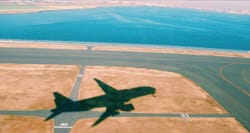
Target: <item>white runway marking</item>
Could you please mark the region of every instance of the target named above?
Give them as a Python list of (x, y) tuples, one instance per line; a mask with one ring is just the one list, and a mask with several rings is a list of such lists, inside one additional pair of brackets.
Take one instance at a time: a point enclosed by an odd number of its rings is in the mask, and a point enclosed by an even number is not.
[(63, 128), (67, 129), (71, 129), (73, 127), (71, 126), (54, 126), (54, 128), (59, 128), (63, 129)]
[(66, 123), (60, 123), (60, 126), (56, 126), (53, 128), (65, 128), (68, 129), (73, 127), (68, 125), (70, 124)]
[(68, 126), (70, 124), (66, 123), (60, 123), (60, 126)]
[(186, 121), (188, 120), (189, 117), (190, 119), (190, 116), (186, 113), (184, 114), (180, 114), (182, 118)]

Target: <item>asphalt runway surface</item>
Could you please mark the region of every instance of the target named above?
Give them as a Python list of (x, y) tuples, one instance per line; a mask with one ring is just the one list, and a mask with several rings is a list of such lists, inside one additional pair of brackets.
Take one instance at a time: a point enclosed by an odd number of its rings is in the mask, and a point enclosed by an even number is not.
[[(83, 73), (85, 65), (114, 66), (124, 66), (154, 69), (177, 72), (194, 81), (204, 89), (227, 110), (230, 114), (166, 114), (134, 113), (122, 113), (116, 117), (120, 117), (178, 117), (182, 117), (186, 118), (191, 117), (235, 117), (246, 129), (250, 130), (250, 87), (250, 59), (242, 58), (223, 57), (205, 56), (184, 55), (172, 54), (148, 53), (124, 52), (98, 51), (92, 51), (90, 47), (86, 50), (63, 50), (41, 49), (0, 48), (0, 63), (34, 64), (63, 64), (82, 65), (81, 71), (79, 73), (77, 80), (70, 96), (70, 98), (76, 100), (78, 95), (80, 82), (85, 73)], [(83, 118), (98, 118), (102, 112), (90, 111), (78, 112), (64, 113), (55, 118), (55, 133), (68, 132), (76, 120)], [(46, 117), (50, 114), (50, 110), (24, 111), (7, 111), (1, 110), (0, 114), (21, 115), (26, 115)], [(68, 123), (68, 126), (61, 126), (60, 123)]]

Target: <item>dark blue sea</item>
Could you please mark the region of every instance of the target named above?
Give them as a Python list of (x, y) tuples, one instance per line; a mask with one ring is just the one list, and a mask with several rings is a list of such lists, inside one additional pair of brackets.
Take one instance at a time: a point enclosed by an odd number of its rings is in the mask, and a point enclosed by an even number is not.
[(75, 10), (53, 11), (48, 11), (35, 13), (19, 14), (4, 14), (0, 15), (0, 39), (15, 40), (32, 40), (55, 41), (88, 42), (117, 43), (140, 44), (151, 45), (192, 47), (213, 48), (237, 50), (250, 50), (250, 15), (238, 15), (186, 9), (176, 8), (148, 7), (104, 7), (102, 8)]

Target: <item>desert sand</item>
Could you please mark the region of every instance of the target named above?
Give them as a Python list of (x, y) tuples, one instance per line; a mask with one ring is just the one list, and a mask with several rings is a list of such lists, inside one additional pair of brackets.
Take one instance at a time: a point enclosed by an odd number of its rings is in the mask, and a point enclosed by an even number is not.
[(0, 87), (0, 99), (1, 103), (0, 106), (0, 110), (27, 110), (50, 109), (56, 106), (54, 104), (54, 99), (53, 92), (57, 91), (66, 96), (68, 96), (74, 84), (77, 77), (78, 71), (79, 73), (80, 66), (67, 65), (47, 65), (25, 64), (0, 64), (0, 82), (1, 80)]
[(243, 127), (233, 118), (191, 118), (187, 120), (186, 121), (181, 118), (109, 118), (97, 126), (95, 127), (91, 127), (91, 124), (97, 119), (91, 119), (81, 120), (77, 121), (70, 133), (88, 132), (89, 133), (103, 132), (103, 129), (105, 129), (105, 132), (112, 133), (118, 133), (116, 132), (123, 133), (166, 133), (248, 133), (248, 131)]
[(53, 5), (42, 5), (44, 4), (33, 5), (33, 7), (29, 5), (28, 6), (24, 5), (18, 5), (20, 4), (16, 5), (15, 4), (11, 6), (10, 6), (9, 10), (8, 8), (7, 10), (8, 6), (5, 6), (6, 9), (4, 9), (0, 10), (0, 14), (11, 14), (26, 13), (30, 13), (46, 11), (61, 10), (66, 10), (79, 9), (96, 8), (96, 6), (86, 5), (80, 5), (82, 6), (74, 5), (59, 5), (61, 6)]
[(207, 113), (222, 114), (226, 112), (211, 96), (200, 87), (188, 79), (181, 75), (176, 73), (164, 71), (155, 70), (138, 68), (122, 67), (115, 67), (93, 66), (86, 66), (84, 77), (81, 84), (80, 93), (80, 99), (84, 99), (105, 94), (102, 90), (93, 79), (96, 78), (101, 80), (117, 89), (128, 89), (136, 87), (145, 86), (150, 86), (156, 88), (156, 97), (149, 95), (133, 99), (129, 103), (133, 104), (135, 108), (134, 112), (160, 113)]
[(25, 116), (14, 116), (4, 115), (0, 115), (0, 133), (53, 133), (53, 123), (52, 119), (51, 121), (44, 122), (44, 118), (35, 117)]
[(0, 41), (0, 48), (35, 48), (52, 49), (63, 49), (80, 50), (84, 50), (88, 49), (85, 47), (87, 46), (81, 45), (73, 44), (75, 45), (64, 43), (58, 43), (42, 42), (37, 42), (33, 41), (33, 42), (15, 41)]
[(96, 46), (92, 49), (94, 50), (105, 51), (119, 51), (136, 52), (145, 52), (160, 53), (177, 54), (197, 55), (201, 55), (216, 56), (233, 57), (250, 58), (250, 53), (244, 52), (246, 53), (240, 52), (222, 51), (215, 51), (199, 49), (194, 49), (176, 48), (159, 48), (151, 47), (127, 46)]

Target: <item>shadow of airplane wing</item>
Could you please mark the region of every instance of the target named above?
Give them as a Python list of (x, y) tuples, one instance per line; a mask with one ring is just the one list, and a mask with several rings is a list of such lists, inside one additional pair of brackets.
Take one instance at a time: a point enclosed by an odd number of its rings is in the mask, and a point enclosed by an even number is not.
[(109, 85), (98, 79), (94, 78), (94, 79), (98, 85), (106, 94), (110, 94), (118, 92), (116, 89)]
[(97, 125), (106, 119), (110, 116), (118, 115), (119, 113), (120, 112), (116, 112), (115, 109), (116, 108), (108, 107), (107, 107), (106, 111), (99, 117), (97, 121), (96, 120), (94, 124), (92, 124), (92, 127)]
[(96, 120), (94, 124), (92, 124), (92, 127), (97, 125), (103, 121), (112, 114), (108, 113), (109, 112), (104, 112), (99, 118), (97, 121)]

